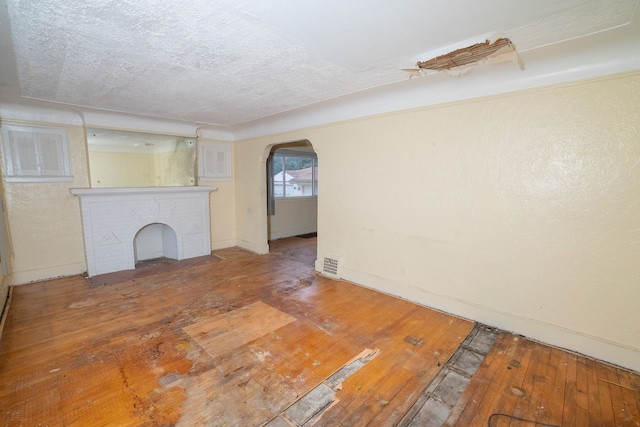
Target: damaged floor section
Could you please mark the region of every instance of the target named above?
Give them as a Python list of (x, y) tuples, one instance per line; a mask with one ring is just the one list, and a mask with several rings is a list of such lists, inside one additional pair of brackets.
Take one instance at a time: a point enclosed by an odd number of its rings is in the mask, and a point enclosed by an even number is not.
[(360, 369), (379, 354), (379, 349), (374, 350), (366, 349), (346, 364), (322, 383), (313, 389), (297, 401), (275, 418), (265, 425), (268, 427), (297, 427), (310, 426), (316, 424), (322, 416), (326, 410), (339, 403), (339, 399), (335, 396), (342, 388), (343, 381)]
[(449, 417), (460, 397), (492, 346), (497, 336), (497, 331), (482, 325), (476, 325), (469, 335), (425, 391), (420, 397), (398, 425), (400, 427), (441, 427)]
[[(397, 425), (399, 427), (441, 427), (449, 417), (449, 422), (455, 421), (449, 415), (493, 344), (498, 334), (497, 330), (477, 324), (454, 354), (407, 413)], [(342, 388), (342, 382), (379, 354), (379, 349), (374, 350), (366, 349), (329, 378), (308, 393), (268, 423), (265, 427), (304, 427), (316, 425), (324, 413), (333, 406), (340, 403), (336, 395)], [(390, 402), (380, 401), (382, 407)]]

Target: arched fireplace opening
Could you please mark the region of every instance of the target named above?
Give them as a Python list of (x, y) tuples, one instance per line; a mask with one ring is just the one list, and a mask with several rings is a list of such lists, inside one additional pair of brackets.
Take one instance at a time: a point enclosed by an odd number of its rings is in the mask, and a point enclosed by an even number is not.
[(134, 238), (134, 254), (136, 266), (141, 261), (164, 258), (179, 259), (177, 239), (176, 232), (168, 225), (161, 223), (152, 223), (141, 228), (136, 234)]

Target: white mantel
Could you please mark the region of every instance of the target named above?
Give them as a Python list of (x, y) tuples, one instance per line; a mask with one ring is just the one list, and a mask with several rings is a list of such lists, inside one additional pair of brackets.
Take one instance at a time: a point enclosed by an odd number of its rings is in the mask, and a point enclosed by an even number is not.
[(74, 188), (69, 191), (80, 198), (81, 203), (85, 249), (89, 277), (102, 274), (135, 268), (134, 238), (141, 229), (152, 224), (162, 224), (171, 228), (176, 234), (176, 259), (184, 259), (211, 254), (210, 231), (209, 193), (218, 189), (213, 186), (195, 186), (191, 187), (96, 188)]

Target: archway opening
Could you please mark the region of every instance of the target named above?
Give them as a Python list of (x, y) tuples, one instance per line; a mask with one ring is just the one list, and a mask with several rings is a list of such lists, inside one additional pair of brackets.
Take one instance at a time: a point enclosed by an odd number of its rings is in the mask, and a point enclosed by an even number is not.
[(318, 229), (318, 157), (310, 141), (301, 139), (300, 141), (276, 144), (265, 147), (264, 158), (266, 189), (266, 206), (264, 228), (268, 250), (288, 254), (299, 261), (314, 266), (316, 261)]
[(268, 190), (267, 211), (268, 242), (294, 236), (314, 236), (317, 232), (318, 163), (318, 159), (312, 145), (308, 140), (279, 144), (271, 147), (267, 165), (267, 186)]

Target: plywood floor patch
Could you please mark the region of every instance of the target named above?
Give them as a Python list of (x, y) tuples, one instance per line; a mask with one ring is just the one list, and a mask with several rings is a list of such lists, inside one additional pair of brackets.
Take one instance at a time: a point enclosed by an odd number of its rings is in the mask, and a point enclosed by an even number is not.
[(203, 348), (210, 356), (215, 358), (225, 355), (237, 348), (295, 321), (295, 318), (260, 301), (253, 303), (227, 313), (222, 314), (186, 327), (183, 330)]

